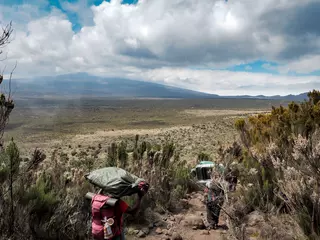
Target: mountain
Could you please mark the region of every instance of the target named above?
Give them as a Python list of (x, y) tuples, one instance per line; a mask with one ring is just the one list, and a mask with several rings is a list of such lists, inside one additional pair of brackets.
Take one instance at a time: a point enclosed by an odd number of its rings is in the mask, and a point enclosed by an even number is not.
[(218, 97), (220, 96), (174, 87), (154, 83), (120, 78), (107, 78), (92, 76), (85, 73), (76, 73), (78, 74), (73, 74), (44, 77), (39, 77), (29, 80), (19, 79), (13, 82), (12, 89), (16, 89), (15, 96), (22, 97), (34, 97), (55, 96), (68, 97), (77, 96), (88, 97), (92, 96), (97, 97), (122, 97), (129, 98), (133, 97), (140, 98), (199, 98)]
[(307, 92), (306, 93), (302, 93), (297, 95), (291, 95), (293, 94), (282, 96), (278, 95), (270, 96), (259, 95), (255, 96), (244, 95), (234, 96), (229, 96), (226, 98), (246, 98), (255, 99), (278, 100), (295, 101), (302, 101), (308, 99)]
[(44, 97), (48, 96), (57, 97), (67, 97), (72, 98), (77, 96), (82, 97), (88, 97), (141, 98), (233, 98), (264, 99), (272, 99), (292, 101), (302, 101), (307, 98), (307, 93), (303, 93), (298, 95), (293, 95), (281, 96), (277, 95), (273, 96), (262, 96), (264, 95), (254, 96), (245, 95), (237, 96), (221, 96), (214, 94), (210, 94), (184, 89), (160, 84), (149, 82), (119, 78), (109, 78), (93, 76), (86, 73), (78, 73), (74, 74), (70, 74), (54, 76), (38, 77), (31, 79), (19, 79), (12, 81), (12, 90), (15, 97)]

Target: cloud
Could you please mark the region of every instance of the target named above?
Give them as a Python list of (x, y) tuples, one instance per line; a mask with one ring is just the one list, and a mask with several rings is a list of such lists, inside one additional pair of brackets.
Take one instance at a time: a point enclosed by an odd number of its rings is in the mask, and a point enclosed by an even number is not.
[[(72, 31), (72, 23), (66, 14), (53, 7), (48, 14), (33, 5), (22, 5), (13, 7), (5, 6), (5, 14), (0, 14), (1, 21), (7, 21), (12, 17), (17, 24), (15, 39), (7, 48), (9, 65), (18, 60), (17, 74), (30, 76), (66, 73), (83, 71), (106, 76), (135, 76), (145, 80), (164, 81), (169, 84), (183, 87), (184, 83), (191, 89), (198, 86), (203, 90), (217, 91), (226, 92), (245, 91), (244, 86), (257, 86), (246, 89), (252, 91), (267, 91), (277, 84), (303, 84), (320, 81), (317, 77), (308, 78), (270, 75), (266, 74), (256, 75), (226, 71), (200, 72), (189, 68), (201, 67), (208, 68), (224, 68), (261, 59), (278, 63), (280, 73), (285, 74), (291, 71), (299, 73), (308, 73), (319, 70), (320, 44), (320, 33), (318, 25), (320, 14), (315, 14), (320, 8), (320, 2), (316, 0), (262, 0), (231, 1), (215, 0), (155, 0), (151, 1), (141, 0), (135, 5), (121, 4), (121, 0), (111, 0), (111, 2), (104, 2), (98, 6), (84, 7), (89, 3), (85, 0), (80, 0), (74, 3), (60, 2), (65, 11), (77, 14), (83, 26), (79, 32)], [(207, 79), (204, 83), (200, 83), (202, 77)], [(276, 88), (285, 93), (285, 88)], [(263, 66), (269, 68), (274, 66)]]
[(160, 68), (158, 69), (148, 70), (144, 72), (139, 72), (128, 74), (127, 77), (134, 79), (142, 79), (156, 82), (160, 82), (169, 85), (195, 90), (210, 93), (222, 95), (259, 95), (262, 93), (270, 96), (275, 95), (299, 94), (314, 88), (320, 88), (320, 84), (319, 77), (315, 76), (302, 77), (282, 76), (276, 76), (271, 74), (243, 72), (235, 72), (223, 70), (196, 70), (181, 68)]
[(76, 2), (60, 1), (63, 10), (64, 10), (69, 13), (74, 14), (77, 16), (78, 16), (79, 22), (82, 26), (86, 26), (94, 24), (93, 23), (93, 13), (90, 7), (89, 6), (88, 8), (89, 4), (88, 0), (79, 0)]
[(278, 68), (281, 73), (286, 73), (293, 72), (301, 74), (306, 74), (320, 70), (320, 55), (306, 55), (308, 56), (304, 56), (296, 60), (292, 61), (287, 64)]

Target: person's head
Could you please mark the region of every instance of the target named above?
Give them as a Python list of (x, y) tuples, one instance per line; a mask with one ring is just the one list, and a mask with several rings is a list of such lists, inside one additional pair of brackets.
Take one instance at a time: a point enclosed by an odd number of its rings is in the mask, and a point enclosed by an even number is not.
[(219, 175), (218, 171), (214, 171), (212, 175), (212, 180), (215, 181), (219, 179), (220, 177), (220, 173)]

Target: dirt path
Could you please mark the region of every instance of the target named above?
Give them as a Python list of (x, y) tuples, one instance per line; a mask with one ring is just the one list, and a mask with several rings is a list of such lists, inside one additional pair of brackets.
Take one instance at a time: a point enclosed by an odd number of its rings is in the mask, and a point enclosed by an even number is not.
[[(188, 209), (183, 210), (180, 214), (165, 216), (161, 216), (162, 222), (160, 226), (156, 226), (150, 230), (149, 234), (142, 238), (149, 240), (177, 240), (181, 239), (186, 240), (222, 240), (225, 233), (226, 235), (226, 230), (222, 228), (215, 230), (206, 230), (203, 219), (206, 219), (206, 209), (204, 204), (202, 201), (203, 197), (201, 193), (194, 193), (190, 195), (189, 194), (188, 199), (182, 200), (182, 204), (186, 206), (188, 205)], [(132, 240), (141, 239), (141, 237), (134, 236), (130, 235), (132, 236), (128, 235), (127, 239)], [(219, 225), (221, 226), (225, 226), (225, 222), (223, 217), (221, 215)]]

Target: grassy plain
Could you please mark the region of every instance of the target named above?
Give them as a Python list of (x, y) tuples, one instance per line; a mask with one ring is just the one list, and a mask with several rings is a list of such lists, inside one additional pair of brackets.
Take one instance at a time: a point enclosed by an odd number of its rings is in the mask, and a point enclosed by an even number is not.
[[(5, 134), (5, 139), (15, 138), (24, 156), (29, 156), (36, 146), (50, 154), (54, 148), (62, 149), (70, 154), (73, 149), (95, 147), (100, 143), (104, 150), (112, 141), (128, 140), (129, 149), (133, 144), (134, 136), (138, 133), (142, 140), (146, 140), (152, 143), (160, 144), (168, 138), (173, 140), (181, 151), (181, 157), (189, 161), (194, 160), (199, 152), (205, 152), (215, 158), (219, 144), (229, 144), (237, 137), (233, 126), (234, 118), (267, 111), (273, 106), (286, 105), (287, 103), (274, 100), (232, 99), (104, 99), (100, 98), (84, 99), (54, 99), (50, 98), (40, 99), (20, 99), (16, 101), (16, 105)], [(98, 156), (104, 158), (105, 150)]]

